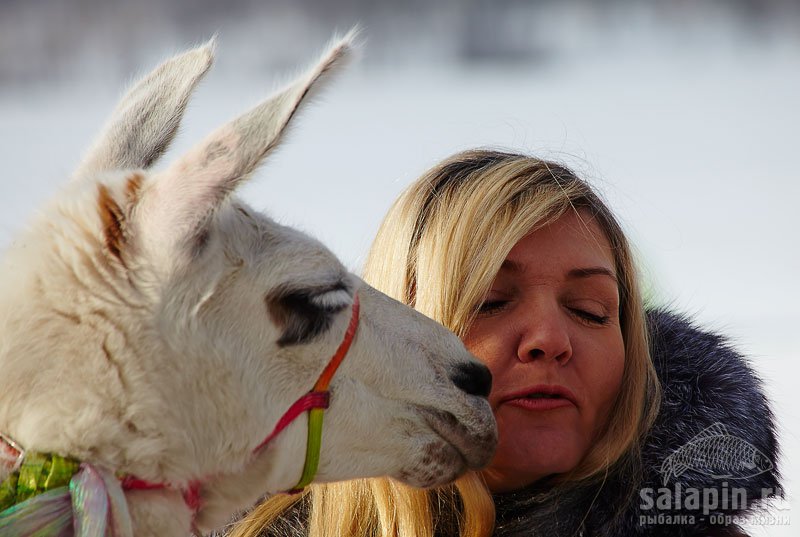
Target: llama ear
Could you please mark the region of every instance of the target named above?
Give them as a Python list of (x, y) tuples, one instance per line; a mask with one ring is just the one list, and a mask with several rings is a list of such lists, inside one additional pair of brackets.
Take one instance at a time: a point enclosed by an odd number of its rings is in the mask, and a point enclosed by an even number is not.
[(166, 61), (137, 83), (120, 101), (107, 124), (75, 173), (75, 178), (90, 177), (99, 172), (120, 169), (133, 169), (148, 168), (165, 152), (176, 133), (191, 93), (212, 64), (216, 40), (212, 38), (209, 42), (202, 46), (176, 56)]
[(215, 211), (234, 190), (247, 179), (268, 154), (279, 144), (288, 125), (302, 104), (323, 86), (326, 79), (345, 65), (352, 54), (355, 29), (344, 37), (334, 41), (315, 66), (286, 88), (231, 122), (218, 129), (156, 177), (148, 211), (153, 222), (159, 222), (159, 230), (152, 230), (157, 233), (169, 233), (170, 237), (161, 237), (169, 243), (204, 236), (204, 228)]

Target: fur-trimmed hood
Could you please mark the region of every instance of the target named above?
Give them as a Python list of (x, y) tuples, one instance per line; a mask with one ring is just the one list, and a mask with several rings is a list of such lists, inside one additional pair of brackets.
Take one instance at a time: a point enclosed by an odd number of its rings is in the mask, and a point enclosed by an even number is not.
[(662, 387), (662, 401), (656, 422), (647, 435), (639, 459), (626, 461), (611, 471), (601, 483), (575, 487), (555, 493), (536, 488), (495, 496), (497, 508), (496, 536), (564, 535), (606, 536), (659, 535), (679, 536), (725, 534), (725, 528), (757, 507), (763, 498), (779, 495), (778, 452), (775, 422), (760, 380), (746, 361), (724, 338), (696, 327), (683, 317), (659, 310), (648, 312), (652, 356)]

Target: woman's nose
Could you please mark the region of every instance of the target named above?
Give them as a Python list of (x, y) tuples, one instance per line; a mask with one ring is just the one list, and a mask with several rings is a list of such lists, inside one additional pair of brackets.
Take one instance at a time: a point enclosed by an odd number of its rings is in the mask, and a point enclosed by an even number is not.
[(568, 330), (565, 321), (556, 314), (550, 313), (546, 315), (531, 314), (527, 317), (523, 325), (518, 351), (518, 359), (525, 363), (537, 360), (556, 360), (560, 365), (564, 365), (572, 358), (572, 346)]

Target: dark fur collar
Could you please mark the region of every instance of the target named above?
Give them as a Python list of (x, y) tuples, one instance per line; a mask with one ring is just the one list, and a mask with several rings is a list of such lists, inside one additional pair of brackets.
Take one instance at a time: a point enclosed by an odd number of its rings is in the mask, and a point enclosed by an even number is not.
[[(657, 421), (646, 437), (640, 457), (632, 457), (611, 470), (602, 483), (578, 486), (555, 493), (534, 488), (495, 497), (498, 513), (496, 535), (600, 535), (604, 536), (653, 535), (686, 536), (724, 533), (724, 523), (752, 511), (760, 503), (763, 488), (767, 497), (779, 494), (779, 475), (776, 468), (778, 451), (774, 419), (760, 381), (746, 361), (724, 338), (693, 326), (686, 318), (660, 310), (648, 312), (652, 356), (662, 385), (663, 395)], [(718, 507), (702, 514), (703, 494), (713, 495), (718, 494)], [(734, 509), (731, 502), (742, 498), (742, 489), (747, 500)], [(700, 509), (692, 509), (692, 495), (700, 500)], [(683, 502), (679, 509), (675, 501), (679, 496)], [(723, 505), (722, 497), (730, 498), (728, 505)]]

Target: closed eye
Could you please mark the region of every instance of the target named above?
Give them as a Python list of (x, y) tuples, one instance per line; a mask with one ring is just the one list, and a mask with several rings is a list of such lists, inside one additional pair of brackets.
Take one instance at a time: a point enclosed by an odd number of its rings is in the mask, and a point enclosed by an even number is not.
[(310, 301), (318, 307), (327, 311), (336, 312), (340, 311), (352, 305), (353, 299), (346, 287), (342, 286), (341, 288), (337, 288), (314, 295), (310, 295)]
[(278, 346), (293, 345), (307, 343), (327, 331), (338, 313), (352, 305), (353, 299), (343, 281), (334, 285), (320, 288), (305, 288), (274, 292), (266, 297), (267, 308), (271, 318), (283, 332), (277, 341)]
[(583, 321), (588, 323), (602, 326), (608, 324), (610, 320), (610, 316), (604, 315), (600, 315), (578, 308), (567, 308), (571, 313)]
[(508, 304), (508, 300), (487, 300), (480, 304), (477, 310), (478, 315), (490, 315), (502, 311)]

